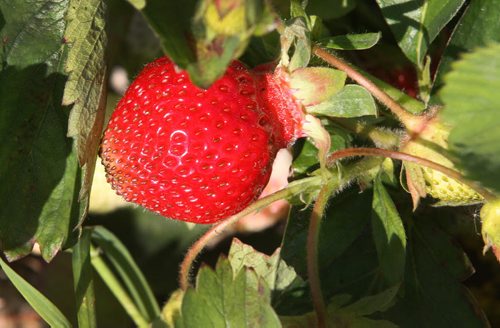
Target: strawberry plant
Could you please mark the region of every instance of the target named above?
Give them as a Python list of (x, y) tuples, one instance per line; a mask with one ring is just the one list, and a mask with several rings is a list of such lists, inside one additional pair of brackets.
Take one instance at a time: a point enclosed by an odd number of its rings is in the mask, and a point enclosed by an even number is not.
[(4, 143), (0, 155), (0, 284), (1, 322), (19, 326), (21, 309), (29, 310), (37, 324), (58, 327), (136, 326), (171, 327), (476, 327), (500, 325), (498, 300), (484, 290), (498, 288), (500, 228), (500, 135), (496, 126), (500, 116), (500, 2), (483, 0), (371, 1), (198, 0), (176, 1), (152, 0), (25, 0), (15, 4), (0, 0), (0, 134)]

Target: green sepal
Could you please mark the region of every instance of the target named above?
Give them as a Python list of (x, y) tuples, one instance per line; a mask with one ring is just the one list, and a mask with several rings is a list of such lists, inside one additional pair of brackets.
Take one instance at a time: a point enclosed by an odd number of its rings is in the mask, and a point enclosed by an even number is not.
[(299, 68), (292, 72), (290, 76), (290, 88), (291, 88), (295, 98), (299, 99), (305, 107), (318, 104), (328, 99), (340, 91), (344, 86), (347, 77), (345, 72), (339, 70), (323, 67), (309, 67), (305, 68)]

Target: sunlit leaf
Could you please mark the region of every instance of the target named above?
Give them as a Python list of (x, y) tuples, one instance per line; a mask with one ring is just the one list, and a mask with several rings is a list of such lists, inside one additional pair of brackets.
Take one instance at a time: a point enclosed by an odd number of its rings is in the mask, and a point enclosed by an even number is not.
[(463, 15), (459, 21), (446, 48), (442, 58), (440, 60), (433, 91), (439, 90), (443, 83), (443, 78), (451, 69), (452, 62), (458, 59), (465, 52), (474, 50), (477, 47), (484, 46), (493, 41), (500, 42), (500, 10), (498, 10), (500, 3), (498, 0), (474, 0), (469, 3)]
[(444, 26), (453, 18), (465, 1), (466, 0), (428, 0), (424, 1), (406, 0), (376, 0), (386, 21), (389, 25), (400, 47), (408, 58), (417, 65), (421, 65), (427, 53), (429, 46)]
[(500, 119), (500, 99), (497, 94), (500, 89), (500, 44), (496, 43), (468, 54), (453, 65), (453, 70), (445, 78), (446, 85), (442, 88), (441, 97), (446, 106), (442, 112), (442, 118), (452, 126), (449, 141), (451, 151), (458, 159), (457, 163), (464, 171), (468, 178), (479, 181), (485, 186), (500, 192), (500, 131), (497, 127)]
[(63, 105), (73, 105), (69, 116), (68, 135), (75, 139), (80, 166), (84, 167), (84, 182), (80, 194), (80, 198), (88, 197), (91, 182), (93, 175), (98, 146), (100, 142), (104, 122), (105, 102), (105, 68), (104, 49), (106, 45), (105, 20), (105, 4), (103, 0), (91, 0), (85, 1), (71, 0), (66, 14), (67, 26), (64, 37), (69, 46), (69, 50), (64, 69), (69, 73), (63, 96)]
[(349, 118), (370, 115), (377, 115), (377, 107), (373, 98), (369, 92), (365, 88), (358, 85), (348, 84), (342, 90), (323, 102), (317, 105), (307, 107), (308, 113), (333, 117), (340, 117)]
[(270, 256), (258, 252), (250, 246), (243, 243), (235, 238), (231, 246), (228, 256), (232, 268), (235, 275), (245, 267), (251, 268), (256, 271), (257, 276), (261, 277), (272, 291), (279, 291), (284, 289), (290, 285), (297, 276), (293, 268), (287, 265), (280, 257), (280, 249), (278, 249)]
[(326, 39), (320, 40), (321, 44), (328, 48), (342, 50), (361, 50), (368, 49), (372, 47), (377, 44), (381, 37), (381, 33), (379, 32), (377, 33), (351, 34), (346, 35), (334, 36)]
[(207, 267), (202, 267), (197, 275), (196, 288), (189, 288), (184, 295), (182, 307), (182, 319), (185, 327), (222, 327), (226, 326), (237, 327), (281, 327), (279, 320), (270, 303), (271, 297), (269, 288), (263, 279), (258, 278), (257, 274), (252, 269), (242, 268), (237, 274), (233, 274), (233, 269), (227, 259), (219, 259), (214, 271)]

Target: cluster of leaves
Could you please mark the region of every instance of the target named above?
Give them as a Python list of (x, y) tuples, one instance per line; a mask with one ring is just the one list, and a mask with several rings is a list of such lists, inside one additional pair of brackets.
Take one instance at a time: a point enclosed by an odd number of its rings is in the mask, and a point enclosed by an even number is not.
[[(311, 301), (306, 251), (312, 209), (308, 205), (317, 197), (318, 189), (289, 200), (292, 204), (281, 247), (269, 257), (235, 239), (227, 257), (221, 257), (215, 268), (201, 267), (194, 286), (175, 293), (161, 311), (146, 281), (124, 245), (105, 228), (83, 229), (97, 149), (103, 127), (106, 92), (106, 22), (110, 31), (118, 25), (106, 19), (107, 9), (140, 11), (159, 40), (160, 50), (189, 72), (193, 82), (206, 87), (221, 75), (232, 59), (240, 57), (251, 66), (280, 58), (298, 75), (304, 67), (322, 65), (310, 49), (316, 43), (358, 64), (375, 84), (412, 113), (421, 113), (432, 104), (445, 105), (440, 117), (453, 128), (449, 137), (450, 150), (457, 166), (466, 177), (500, 193), (500, 136), (495, 128), (500, 102), (495, 93), (500, 87), (500, 2), (487, 0), (369, 1), (245, 1), (241, 0), (201, 1), (128, 0), (130, 4), (100, 0), (25, 1), (13, 7), (8, 0), (0, 0), (0, 59), (0, 134), (5, 142), (0, 155), (0, 248), (10, 261), (29, 254), (35, 242), (39, 244), (43, 258), (49, 262), (61, 249), (70, 248), (72, 253), (78, 324), (83, 327), (95, 327), (93, 272), (97, 272), (138, 326), (170, 326), (181, 327), (220, 326), (310, 327), (317, 320)], [(319, 229), (318, 268), (329, 324), (343, 326), (409, 327), (432, 326), (486, 326), (485, 316), (460, 282), (473, 273), (469, 260), (445, 232), (434, 208), (425, 208), (415, 212), (407, 193), (400, 187), (397, 162), (373, 158), (351, 161), (338, 169), (338, 192), (326, 209)], [(398, 145), (395, 120), (376, 116), (383, 111), (365, 87), (350, 82), (343, 71), (328, 70), (328, 79), (335, 82), (319, 103), (307, 107), (308, 112), (320, 117), (331, 138), (330, 152), (359, 145)], [(2, 270), (44, 320), (56, 327), (72, 326), (68, 319), (51, 303), (0, 259)], [(301, 140), (294, 148), (293, 170), (296, 181), (319, 173), (318, 151), (311, 140)], [(380, 67), (388, 71), (402, 67), (416, 73), (419, 99), (412, 98), (383, 79)]]

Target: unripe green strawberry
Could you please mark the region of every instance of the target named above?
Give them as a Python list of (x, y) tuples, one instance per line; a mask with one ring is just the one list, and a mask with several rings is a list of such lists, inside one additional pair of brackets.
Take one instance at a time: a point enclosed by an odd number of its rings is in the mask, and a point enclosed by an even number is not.
[[(455, 206), (468, 205), (478, 203), (483, 200), (482, 196), (472, 189), (462, 183), (457, 181), (438, 171), (424, 166), (412, 165), (412, 169), (419, 169), (424, 180), (425, 186), (425, 192), (440, 201), (435, 205), (442, 206)], [(449, 129), (436, 119), (433, 119), (420, 134), (418, 139), (410, 141), (404, 145), (402, 151), (434, 162), (455, 170), (454, 164), (444, 155), (448, 148), (448, 143)], [(415, 185), (419, 183), (418, 181), (412, 181)], [(414, 178), (421, 174), (413, 174)]]
[[(258, 78), (239, 62), (235, 61), (228, 68), (224, 76), (207, 89), (201, 89), (192, 84), (186, 72), (179, 70), (168, 58), (164, 57), (146, 66), (133, 82), (117, 106), (105, 132), (101, 148), (101, 156), (107, 172), (107, 178), (113, 188), (129, 202), (133, 202), (169, 218), (198, 223), (212, 223), (239, 212), (258, 197), (269, 179), (272, 163), (278, 150), (291, 144), (300, 134), (300, 106), (287, 98), (288, 94), (281, 94), (280, 87), (273, 83), (259, 84), (262, 74)], [(272, 100), (266, 101), (257, 92), (270, 93), (276, 97)], [(296, 110), (299, 115), (290, 115)]]
[(490, 247), (499, 261), (500, 261), (500, 199), (488, 202), (484, 205), (481, 210), (480, 215), (482, 223), (482, 234), (485, 245), (484, 250), (485, 253)]

